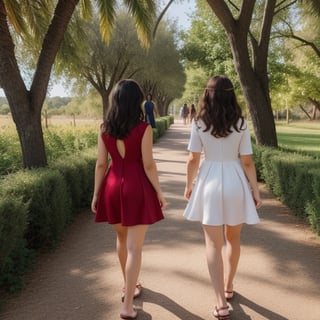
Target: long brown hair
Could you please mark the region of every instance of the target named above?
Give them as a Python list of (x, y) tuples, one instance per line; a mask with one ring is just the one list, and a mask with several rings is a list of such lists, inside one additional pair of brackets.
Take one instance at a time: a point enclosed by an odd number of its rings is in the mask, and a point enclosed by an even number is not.
[(111, 95), (110, 103), (110, 107), (107, 114), (106, 119), (103, 125), (105, 133), (110, 135), (118, 139), (122, 139), (128, 136), (130, 132), (140, 121), (144, 119), (144, 116), (142, 108), (142, 103), (144, 99), (144, 94), (141, 88), (138, 83), (133, 80), (129, 79), (125, 79), (118, 82), (114, 88)]
[[(243, 129), (244, 120), (241, 109), (236, 98), (232, 82), (225, 76), (215, 76), (210, 78), (199, 102), (200, 111), (196, 118), (196, 119), (200, 119), (205, 123), (206, 127), (203, 131), (205, 132), (210, 130), (210, 132), (214, 137), (219, 138), (228, 136), (234, 129), (238, 132)], [(239, 119), (241, 119), (240, 126), (239, 123)]]

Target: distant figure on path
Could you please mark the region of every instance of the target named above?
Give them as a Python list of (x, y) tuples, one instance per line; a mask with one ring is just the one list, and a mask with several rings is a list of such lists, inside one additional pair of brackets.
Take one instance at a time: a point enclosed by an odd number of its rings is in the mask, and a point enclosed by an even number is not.
[[(107, 222), (114, 225), (117, 236), (117, 252), (124, 280), (121, 296), (123, 303), (120, 314), (121, 319), (133, 319), (137, 317), (137, 311), (133, 306), (133, 298), (138, 296), (141, 292), (141, 284), (137, 282), (140, 271), (143, 242), (148, 226), (164, 218), (162, 211), (166, 206), (166, 202), (160, 188), (156, 164), (153, 158), (153, 132), (151, 126), (143, 121), (144, 117), (142, 106), (144, 95), (139, 85), (134, 80), (122, 80), (113, 88), (111, 104), (105, 122), (101, 125), (98, 137), (98, 154), (96, 163), (95, 174), (94, 192), (91, 206), (91, 210), (96, 214), (95, 222)], [(112, 162), (108, 163), (111, 156)]]
[(188, 121), (189, 111), (189, 107), (188, 109), (187, 103), (183, 103), (185, 104), (183, 105), (181, 111), (181, 115), (183, 119), (183, 123), (186, 125)]
[(152, 128), (156, 128), (155, 115), (155, 105), (153, 101), (152, 100), (152, 95), (149, 93), (146, 98), (146, 102), (144, 103), (145, 121), (149, 123), (151, 123), (150, 124)]
[[(232, 82), (224, 76), (215, 76), (210, 79), (199, 102), (200, 111), (192, 123), (191, 134), (188, 148), (190, 152), (187, 162), (187, 176), (184, 196), (189, 200), (184, 213), (184, 217), (192, 221), (199, 221), (202, 225), (205, 238), (208, 269), (217, 301), (213, 311), (214, 317), (225, 320), (230, 318), (227, 301), (234, 296), (233, 280), (236, 272), (240, 254), (240, 234), (243, 223), (252, 224), (258, 223), (259, 219), (256, 209), (262, 205), (256, 177), (256, 171), (252, 156), (252, 149), (249, 130), (247, 124), (242, 115), (235, 94)], [(199, 170), (201, 152), (204, 151), (204, 159)], [(222, 254), (224, 245), (226, 254), (224, 264)], [(192, 185), (196, 177), (196, 183)], [(226, 278), (224, 280), (224, 270)]]
[(196, 114), (196, 109), (194, 104), (191, 104), (190, 111), (190, 123), (192, 123), (192, 120), (195, 118)]

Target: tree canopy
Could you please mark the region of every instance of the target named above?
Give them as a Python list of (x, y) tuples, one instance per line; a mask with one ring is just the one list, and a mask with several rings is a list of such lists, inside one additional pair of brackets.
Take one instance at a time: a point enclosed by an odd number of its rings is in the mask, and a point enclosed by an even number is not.
[[(82, 0), (66, 1), (62, 0), (54, 1), (50, 0), (40, 1), (0, 0), (0, 86), (4, 90), (18, 133), (22, 150), (24, 168), (28, 168), (45, 166), (47, 163), (41, 123), (41, 113), (47, 90), (53, 64), (75, 10), (80, 2), (79, 10), (84, 17), (91, 18), (95, 7), (99, 10), (100, 31), (104, 40), (109, 41), (116, 14), (116, 0), (105, 1), (101, 0)], [(150, 40), (155, 10), (155, 2), (150, 0), (122, 0), (133, 16), (140, 40), (147, 46)], [(15, 45), (14, 38), (22, 42), (33, 39), (39, 43), (40, 49), (31, 82), (30, 87), (26, 85), (15, 55)]]

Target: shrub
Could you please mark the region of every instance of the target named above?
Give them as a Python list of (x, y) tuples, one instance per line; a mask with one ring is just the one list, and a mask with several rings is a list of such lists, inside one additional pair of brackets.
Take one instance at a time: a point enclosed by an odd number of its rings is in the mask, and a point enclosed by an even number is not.
[(0, 270), (0, 287), (9, 292), (13, 293), (18, 291), (23, 287), (24, 283), (23, 275), (31, 268), (35, 255), (34, 250), (28, 248), (26, 240), (22, 238), (17, 239), (15, 248), (11, 251), (9, 255), (4, 258), (1, 263)]
[(30, 267), (33, 257), (33, 251), (27, 248), (27, 244), (24, 237), (27, 227), (27, 204), (18, 198), (8, 196), (8, 197), (0, 199), (0, 287), (5, 289), (8, 291), (13, 292), (19, 289), (23, 286), (22, 276)]
[(166, 129), (166, 121), (162, 118), (158, 118), (156, 121), (156, 125), (158, 133), (158, 137), (160, 137), (165, 133)]
[(308, 221), (314, 230), (320, 235), (320, 169), (316, 168), (317, 169), (312, 169), (311, 168), (310, 173), (312, 177), (312, 198), (310, 197), (306, 204), (306, 212)]
[(295, 214), (302, 217), (320, 234), (320, 219), (319, 192), (320, 188), (319, 175), (319, 161), (311, 156), (290, 152), (286, 152), (276, 149), (265, 147), (261, 147), (253, 146), (256, 153), (258, 177), (262, 178), (272, 193), (292, 209)]
[(63, 157), (54, 162), (55, 163), (50, 164), (50, 168), (58, 170), (63, 176), (65, 180), (67, 188), (67, 191), (71, 200), (72, 212), (74, 212), (84, 207), (90, 206), (94, 183), (94, 171), (96, 159), (95, 155), (97, 151), (92, 149), (84, 153)]
[(0, 200), (0, 266), (2, 263), (4, 258), (9, 255), (16, 246), (17, 240), (23, 238), (27, 227), (27, 205), (18, 198), (8, 196), (10, 197), (2, 198)]
[(2, 134), (0, 131), (0, 176), (3, 175), (14, 172), (18, 170), (22, 169), (22, 159), (21, 150), (17, 133), (9, 130), (7, 130)]
[(46, 246), (53, 247), (57, 244), (64, 228), (71, 215), (70, 207), (70, 200), (68, 197), (66, 184), (62, 175), (57, 170), (37, 169), (35, 170), (23, 171), (7, 176), (2, 182), (1, 197), (11, 197), (21, 198), (24, 203), (27, 203), (28, 211), (28, 227), (26, 233), (26, 238), (31, 248), (38, 248)]

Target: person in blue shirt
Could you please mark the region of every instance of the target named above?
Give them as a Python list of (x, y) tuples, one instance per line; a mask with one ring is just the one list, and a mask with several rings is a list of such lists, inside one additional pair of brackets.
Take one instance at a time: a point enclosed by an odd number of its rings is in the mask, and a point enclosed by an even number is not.
[(146, 96), (146, 100), (147, 100), (144, 104), (145, 121), (149, 123), (151, 123), (150, 124), (152, 128), (156, 128), (155, 115), (155, 105), (153, 101), (152, 100), (152, 96), (150, 93)]

